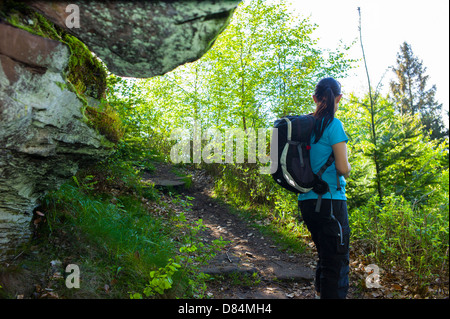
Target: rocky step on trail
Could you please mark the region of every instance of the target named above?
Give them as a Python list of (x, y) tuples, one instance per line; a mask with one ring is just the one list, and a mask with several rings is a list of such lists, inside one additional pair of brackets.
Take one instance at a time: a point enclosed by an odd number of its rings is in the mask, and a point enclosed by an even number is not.
[(163, 163), (155, 163), (156, 169), (154, 170), (144, 169), (141, 175), (143, 181), (149, 183), (153, 183), (156, 188), (161, 189), (171, 189), (178, 190), (183, 189), (186, 185), (186, 180), (187, 176), (180, 176), (176, 175), (173, 171), (173, 167), (169, 164)]

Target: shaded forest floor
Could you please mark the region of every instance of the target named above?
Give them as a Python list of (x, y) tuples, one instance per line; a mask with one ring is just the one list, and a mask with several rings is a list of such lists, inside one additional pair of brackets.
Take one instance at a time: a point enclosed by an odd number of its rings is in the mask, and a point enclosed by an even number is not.
[[(226, 242), (216, 256), (198, 270), (210, 275), (203, 295), (192, 297), (219, 299), (311, 299), (315, 298), (314, 281), (314, 274), (317, 257), (314, 245), (307, 234), (299, 237), (302, 249), (287, 248), (268, 232), (262, 231), (268, 221), (249, 218), (243, 208), (235, 207), (224, 198), (219, 198), (214, 192), (214, 180), (205, 171), (186, 167), (177, 167), (161, 162), (153, 162), (153, 170), (143, 169), (141, 173), (142, 181), (153, 182), (160, 188), (158, 201), (152, 201), (145, 198), (138, 198), (152, 213), (164, 218), (166, 211), (183, 212), (188, 222), (202, 221), (205, 229), (196, 235), (207, 245), (218, 238)], [(81, 299), (90, 298), (128, 298), (127, 294), (131, 289), (128, 283), (132, 281), (123, 269), (119, 275), (120, 267), (108, 264), (109, 256), (105, 256), (103, 248), (96, 247), (83, 239), (83, 233), (77, 233), (76, 227), (54, 229), (49, 235), (39, 234), (41, 240), (33, 241), (27, 249), (20, 252), (4, 266), (0, 270), (0, 298), (34, 299), (47, 298), (55, 299), (66, 298)], [(380, 288), (366, 288), (365, 280), (371, 274), (364, 271), (368, 263), (359, 247), (351, 247), (349, 299), (401, 299), (448, 298), (448, 282), (444, 284), (430, 284), (426, 291), (418, 291), (414, 288), (412, 276), (400, 271), (393, 273), (380, 272)], [(69, 291), (64, 286), (64, 272), (62, 265), (83, 261), (83, 289)], [(189, 207), (173, 200), (176, 197), (188, 199)], [(114, 193), (120, 192), (116, 185), (107, 192)], [(40, 226), (39, 217), (33, 223), (37, 230)], [(139, 252), (135, 257), (139, 259)]]

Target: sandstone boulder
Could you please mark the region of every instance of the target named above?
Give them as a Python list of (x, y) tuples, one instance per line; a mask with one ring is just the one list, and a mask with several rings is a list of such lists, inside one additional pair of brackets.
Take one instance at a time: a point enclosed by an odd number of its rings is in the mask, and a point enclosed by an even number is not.
[(30, 228), (31, 215), (39, 197), (47, 190), (53, 189), (76, 173), (77, 169), (86, 161), (97, 161), (109, 153), (113, 145), (82, 121), (82, 104), (76, 95), (64, 87), (63, 71), (66, 67), (69, 57), (69, 50), (64, 44), (37, 36), (5, 24), (0, 24), (0, 208), (0, 251), (5, 252), (28, 239), (31, 233)]
[[(163, 74), (186, 62), (191, 62), (201, 57), (212, 45), (218, 34), (223, 30), (235, 8), (241, 0), (229, 0), (133, 1), (123, 1), (83, 0), (81, 1), (33, 1), (28, 4), (41, 13), (51, 21), (75, 35), (105, 62), (109, 70), (116, 75), (143, 78), (151, 77)], [(66, 7), (72, 3), (79, 6), (79, 28), (67, 28), (66, 20), (74, 11), (66, 12)]]

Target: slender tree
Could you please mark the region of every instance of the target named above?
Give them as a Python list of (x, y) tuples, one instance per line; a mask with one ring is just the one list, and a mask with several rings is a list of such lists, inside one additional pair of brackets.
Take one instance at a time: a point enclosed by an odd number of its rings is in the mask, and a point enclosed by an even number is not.
[[(358, 6), (359, 21), (359, 25), (360, 43), (362, 51), (363, 57), (368, 83), (369, 94), (369, 98), (370, 104), (369, 103), (370, 110), (369, 112), (371, 116), (371, 120), (370, 124), (371, 130), (371, 139), (373, 144), (376, 149), (377, 145), (377, 133), (375, 127), (375, 117), (376, 113), (375, 108), (375, 103), (372, 96), (372, 92), (370, 79), (366, 60), (362, 38), (361, 10)], [(375, 177), (377, 186), (377, 189), (380, 201), (381, 203), (383, 198), (383, 194), (381, 186), (380, 173), (380, 164), (377, 152), (372, 152), (372, 157), (375, 165), (376, 173)]]

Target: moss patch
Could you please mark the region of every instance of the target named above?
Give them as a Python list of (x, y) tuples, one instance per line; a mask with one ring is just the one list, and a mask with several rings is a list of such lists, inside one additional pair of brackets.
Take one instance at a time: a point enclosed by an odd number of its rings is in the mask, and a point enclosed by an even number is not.
[(88, 120), (88, 124), (92, 127), (98, 130), (98, 132), (106, 137), (110, 142), (116, 143), (120, 141), (124, 134), (124, 129), (122, 125), (122, 122), (117, 112), (113, 109), (106, 103), (106, 106), (97, 108), (87, 106), (85, 110), (85, 115)]

